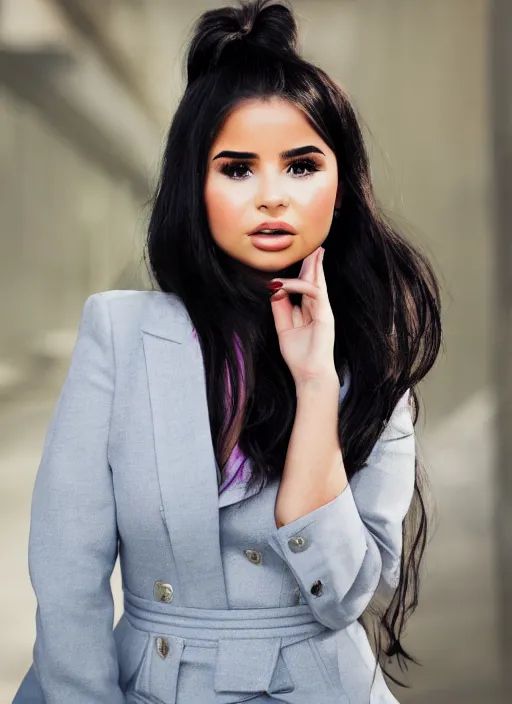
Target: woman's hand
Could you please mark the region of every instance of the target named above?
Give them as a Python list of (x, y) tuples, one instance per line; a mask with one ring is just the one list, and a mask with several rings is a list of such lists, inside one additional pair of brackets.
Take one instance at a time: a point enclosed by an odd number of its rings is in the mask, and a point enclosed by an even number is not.
[[(313, 379), (337, 377), (333, 356), (335, 332), (334, 325), (334, 317), (330, 306), (322, 262), (325, 248), (319, 247), (304, 259), (298, 279), (275, 279), (271, 281), (282, 281), (284, 286), (271, 296), (270, 300), (282, 355), (288, 366), (296, 384)], [(301, 306), (292, 305), (288, 293), (303, 293)]]

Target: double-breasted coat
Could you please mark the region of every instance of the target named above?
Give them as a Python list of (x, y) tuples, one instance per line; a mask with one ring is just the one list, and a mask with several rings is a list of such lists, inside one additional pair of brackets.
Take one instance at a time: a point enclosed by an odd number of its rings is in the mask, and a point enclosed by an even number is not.
[[(215, 460), (209, 422), (202, 354), (185, 307), (175, 295), (160, 292), (108, 291), (92, 295), (86, 300), (69, 369), (49, 425), (33, 491), (29, 544), (29, 572), (37, 603), (33, 662), (15, 695), (14, 704), (227, 704), (246, 701), (321, 704), (389, 704), (396, 701), (379, 670), (369, 696), (375, 660), (364, 630), (357, 620), (377, 590), (397, 587), (402, 544), (402, 523), (413, 495), (415, 440), (407, 393), (401, 400), (368, 459), (368, 464), (333, 501), (277, 529), (273, 515), (279, 481), (270, 481), (260, 491), (235, 484), (219, 496), (219, 470)], [(115, 627), (110, 577), (119, 554), (125, 610)], [(340, 390), (340, 403), (351, 381), (348, 374)]]

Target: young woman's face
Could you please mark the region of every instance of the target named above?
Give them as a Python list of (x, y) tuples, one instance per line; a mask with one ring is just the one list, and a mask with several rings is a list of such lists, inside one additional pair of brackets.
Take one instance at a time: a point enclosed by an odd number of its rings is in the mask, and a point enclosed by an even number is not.
[[(231, 257), (253, 269), (273, 277), (280, 271), (309, 255), (323, 243), (331, 227), (334, 209), (340, 206), (342, 190), (338, 183), (338, 172), (335, 154), (309, 124), (302, 112), (288, 101), (274, 97), (270, 102), (252, 100), (241, 105), (230, 114), (210, 150), (205, 187), (205, 202), (211, 233), (218, 246)], [(280, 220), (295, 230), (294, 236), (272, 237), (256, 237), (249, 234), (264, 222), (274, 223)], [(251, 156), (223, 155), (224, 152), (251, 152)], [(302, 150), (298, 156), (282, 155), (283, 151)]]

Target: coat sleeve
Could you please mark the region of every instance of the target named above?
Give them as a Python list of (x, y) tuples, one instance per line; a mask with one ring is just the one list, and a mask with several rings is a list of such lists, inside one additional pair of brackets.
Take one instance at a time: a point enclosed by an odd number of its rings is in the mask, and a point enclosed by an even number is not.
[(113, 631), (114, 607), (110, 579), (117, 556), (117, 529), (112, 477), (107, 455), (109, 428), (114, 389), (114, 363), (111, 328), (108, 309), (102, 294), (94, 294), (86, 300), (68, 373), (49, 424), (32, 496), (29, 542), (29, 574), (37, 600), (36, 619), (36, 637), (33, 653), (33, 663), (14, 700), (18, 704), (36, 701), (54, 704), (124, 704), (124, 696), (118, 685), (118, 666)]
[(366, 467), (356, 474), (341, 494), (332, 501), (272, 532), (268, 542), (287, 563), (297, 580), (300, 590), (318, 621), (335, 630), (347, 627), (363, 613), (377, 590), (392, 593), (398, 584), (402, 546), (402, 524), (412, 500), (415, 480), (415, 436), (408, 391), (400, 400), (382, 434), (370, 453)]

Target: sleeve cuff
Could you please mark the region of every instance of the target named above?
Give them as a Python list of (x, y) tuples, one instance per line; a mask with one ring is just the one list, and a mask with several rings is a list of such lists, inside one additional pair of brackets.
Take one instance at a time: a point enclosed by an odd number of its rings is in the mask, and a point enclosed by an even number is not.
[(272, 548), (286, 561), (304, 590), (310, 591), (313, 584), (319, 580), (326, 583), (323, 585), (339, 598), (343, 598), (353, 583), (361, 567), (367, 549), (366, 532), (355, 502), (350, 484), (347, 485), (343, 492), (330, 502), (299, 518), (271, 532), (268, 541)]

